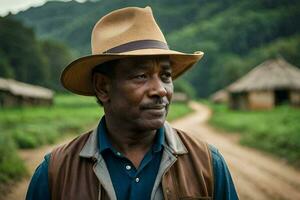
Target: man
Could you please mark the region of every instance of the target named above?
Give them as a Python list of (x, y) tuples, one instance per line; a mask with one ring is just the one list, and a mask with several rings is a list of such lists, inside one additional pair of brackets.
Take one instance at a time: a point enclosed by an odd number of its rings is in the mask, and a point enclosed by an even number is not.
[(142, 8), (130, 7), (111, 12), (99, 20), (92, 31), (92, 55), (80, 58), (70, 64), (62, 73), (61, 81), (65, 88), (77, 94), (91, 96), (95, 96), (103, 106), (105, 115), (96, 129), (80, 136), (69, 143), (54, 150), (46, 156), (44, 161), (37, 169), (31, 181), (27, 195), (27, 200), (46, 199), (78, 200), (83, 199), (131, 199), (238, 199), (231, 177), (224, 160), (216, 149), (182, 131), (174, 129), (165, 121), (173, 92), (173, 80), (202, 58), (203, 53), (186, 54), (170, 50), (163, 35), (155, 21), (150, 7)]

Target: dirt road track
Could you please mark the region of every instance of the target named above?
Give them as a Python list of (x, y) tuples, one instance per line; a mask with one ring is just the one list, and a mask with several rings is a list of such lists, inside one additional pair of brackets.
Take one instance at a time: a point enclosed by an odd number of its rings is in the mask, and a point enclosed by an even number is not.
[[(200, 137), (217, 147), (223, 155), (230, 169), (241, 200), (300, 200), (300, 172), (287, 165), (281, 161), (249, 148), (240, 146), (232, 138), (225, 134), (221, 134), (206, 124), (211, 114), (210, 110), (206, 107), (197, 103), (191, 103), (190, 105), (195, 111), (194, 113), (181, 119), (177, 120), (172, 123), (175, 127), (182, 129), (198, 137)], [(48, 152), (55, 146), (47, 146), (40, 149), (26, 151), (22, 151), (21, 155), (30, 171), (33, 173), (35, 168), (42, 159), (46, 152)], [(28, 179), (21, 182), (14, 187), (9, 195), (4, 200), (20, 200), (24, 199), (28, 184)]]
[(246, 147), (242, 147), (233, 140), (228, 135), (219, 133), (208, 125), (206, 123), (212, 113), (206, 106), (196, 103), (191, 103), (190, 105), (196, 112), (193, 114), (171, 123), (176, 127), (184, 130), (216, 146), (223, 155), (231, 171), (240, 199), (245, 200), (273, 200), (275, 199), (300, 200), (300, 172), (287, 165), (283, 162), (255, 150)]

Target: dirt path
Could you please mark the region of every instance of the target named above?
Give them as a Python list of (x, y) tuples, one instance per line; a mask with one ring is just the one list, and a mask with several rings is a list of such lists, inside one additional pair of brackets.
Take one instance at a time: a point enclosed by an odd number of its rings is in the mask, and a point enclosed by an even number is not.
[[(259, 200), (280, 199), (295, 200), (300, 199), (300, 172), (287, 165), (282, 161), (273, 158), (255, 150), (245, 147), (243, 147), (236, 143), (232, 138), (225, 134), (220, 134), (214, 129), (207, 125), (206, 122), (209, 118), (211, 114), (210, 110), (206, 107), (197, 103), (191, 103), (190, 105), (195, 111), (193, 114), (173, 122), (172, 124), (176, 127), (202, 138), (211, 144), (214, 144), (220, 151), (223, 155), (230, 169), (241, 200)], [(32, 174), (35, 168), (39, 164), (46, 152), (49, 152), (55, 145), (53, 146), (47, 146), (36, 150), (22, 151), (21, 155)], [(10, 194), (4, 200), (19, 200), (24, 199), (28, 184), (29, 179), (25, 179), (14, 187)]]
[(175, 127), (185, 130), (190, 133), (202, 138), (209, 143), (215, 145), (223, 155), (230, 169), (237, 189), (240, 197), (240, 199), (251, 200), (255, 199), (256, 200), (284, 199), (293, 200), (300, 199), (300, 172), (294, 169), (283, 162), (255, 150), (238, 145), (232, 138), (225, 134), (221, 134), (211, 127), (206, 124), (206, 121), (210, 118), (211, 112), (207, 107), (196, 103), (191, 103), (190, 106), (197, 111), (193, 114), (172, 123)]

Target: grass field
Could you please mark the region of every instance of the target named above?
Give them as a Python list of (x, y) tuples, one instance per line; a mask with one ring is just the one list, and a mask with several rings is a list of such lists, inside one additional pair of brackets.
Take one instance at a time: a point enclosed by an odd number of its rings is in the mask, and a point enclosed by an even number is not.
[[(11, 180), (19, 179), (27, 173), (23, 163), (17, 155), (17, 148), (36, 148), (42, 145), (54, 143), (60, 138), (67, 134), (75, 133), (79, 134), (95, 126), (103, 114), (103, 110), (96, 102), (94, 98), (71, 95), (57, 95), (53, 106), (49, 107), (33, 107), (1, 109), (0, 112), (0, 183), (4, 183)], [(172, 120), (183, 116), (192, 110), (185, 104), (180, 104), (176, 103), (171, 106), (168, 117), (168, 120)]]
[(285, 105), (276, 108), (268, 111), (234, 111), (229, 109), (224, 105), (216, 105), (208, 103), (208, 105), (213, 109), (213, 115), (210, 121), (211, 124), (216, 127), (231, 132), (237, 132), (241, 134), (241, 143), (253, 147), (269, 152), (285, 159), (296, 166), (300, 167), (300, 109), (295, 108)]

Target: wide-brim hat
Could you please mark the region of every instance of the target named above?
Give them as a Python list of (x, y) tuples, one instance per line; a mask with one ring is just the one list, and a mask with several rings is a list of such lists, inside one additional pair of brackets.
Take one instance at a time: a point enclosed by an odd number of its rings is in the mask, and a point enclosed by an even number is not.
[(78, 59), (69, 64), (63, 71), (61, 77), (61, 81), (63, 86), (70, 91), (77, 94), (89, 96), (95, 96), (92, 83), (92, 71), (94, 67), (105, 62), (113, 60), (131, 57), (150, 56), (167, 56), (169, 57), (172, 69), (172, 78), (175, 79), (192, 66), (203, 57), (203, 52), (199, 51), (192, 54), (187, 54), (169, 49), (164, 36), (154, 18), (150, 7), (143, 8), (133, 7), (128, 7), (111, 12), (100, 19), (93, 28), (91, 40), (92, 55), (85, 56)]

